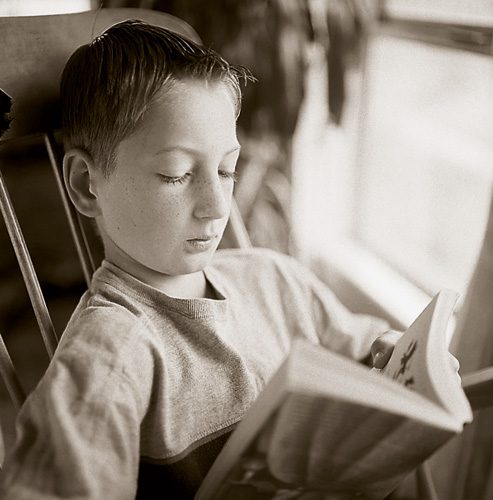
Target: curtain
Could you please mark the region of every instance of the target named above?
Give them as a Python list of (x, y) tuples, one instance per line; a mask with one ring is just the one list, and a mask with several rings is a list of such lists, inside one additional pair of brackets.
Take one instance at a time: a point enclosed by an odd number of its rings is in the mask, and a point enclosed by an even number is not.
[[(451, 500), (493, 500), (493, 408), (475, 412), (473, 423), (466, 428), (463, 434), (444, 447), (436, 456), (432, 463), (434, 477), (440, 498)], [(462, 375), (493, 366), (493, 202), (492, 200), (484, 241), (475, 270), (466, 295), (463, 307), (459, 313), (458, 322), (451, 349), (460, 362)]]

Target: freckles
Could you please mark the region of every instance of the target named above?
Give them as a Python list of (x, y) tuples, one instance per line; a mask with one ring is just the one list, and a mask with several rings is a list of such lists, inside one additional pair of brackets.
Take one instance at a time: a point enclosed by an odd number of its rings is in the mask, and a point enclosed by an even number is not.
[(178, 195), (172, 195), (168, 196), (165, 202), (162, 206), (164, 211), (169, 214), (173, 214), (173, 216), (177, 218), (180, 217), (183, 210), (183, 206), (185, 203), (183, 197)]

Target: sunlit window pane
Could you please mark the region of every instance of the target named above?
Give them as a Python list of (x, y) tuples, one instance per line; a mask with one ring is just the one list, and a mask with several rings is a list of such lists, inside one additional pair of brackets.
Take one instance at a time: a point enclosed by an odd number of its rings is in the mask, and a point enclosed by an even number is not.
[(367, 102), (360, 165), (361, 173), (356, 202), (358, 213), (355, 223), (355, 232), (358, 239), (411, 279), (429, 290), (446, 287), (464, 290), (473, 268), (482, 239), (491, 195), (493, 176), (493, 59), (487, 56), (387, 37), (380, 37), (372, 42), (367, 63), (368, 73)]

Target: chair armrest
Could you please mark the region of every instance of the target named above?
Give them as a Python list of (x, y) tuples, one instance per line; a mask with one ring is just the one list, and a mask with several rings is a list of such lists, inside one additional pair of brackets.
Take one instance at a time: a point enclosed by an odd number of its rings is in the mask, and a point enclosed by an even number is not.
[(462, 386), (466, 395), (469, 400), (473, 410), (477, 410), (488, 407), (493, 406), (493, 367), (481, 370), (462, 376)]

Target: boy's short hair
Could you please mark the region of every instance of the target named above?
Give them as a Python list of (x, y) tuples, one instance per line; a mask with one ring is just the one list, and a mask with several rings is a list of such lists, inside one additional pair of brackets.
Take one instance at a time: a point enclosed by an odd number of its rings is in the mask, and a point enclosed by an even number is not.
[(207, 81), (220, 81), (225, 83), (230, 91), (238, 116), (241, 105), (240, 81), (254, 79), (245, 67), (230, 64), (217, 53), (165, 28), (130, 19), (114, 25), (90, 43), (79, 47), (66, 63), (61, 80), (61, 109), (65, 148), (81, 148), (90, 154), (106, 176), (110, 175), (114, 166), (114, 156), (118, 144), (135, 130), (156, 94), (167, 85), (182, 79), (189, 78)]

